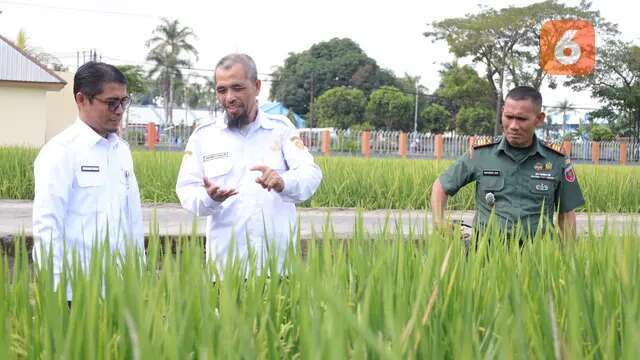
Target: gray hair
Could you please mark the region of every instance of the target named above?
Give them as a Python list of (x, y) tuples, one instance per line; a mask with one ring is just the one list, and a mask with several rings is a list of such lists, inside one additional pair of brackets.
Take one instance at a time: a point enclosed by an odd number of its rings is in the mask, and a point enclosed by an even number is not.
[[(248, 78), (253, 82), (257, 81), (257, 68), (255, 63), (253, 59), (249, 56), (245, 54), (235, 53), (224, 56), (218, 63), (215, 68), (216, 72), (220, 68), (225, 70), (229, 70), (233, 66), (237, 64), (242, 65)], [(214, 82), (215, 80), (215, 74), (214, 76)]]

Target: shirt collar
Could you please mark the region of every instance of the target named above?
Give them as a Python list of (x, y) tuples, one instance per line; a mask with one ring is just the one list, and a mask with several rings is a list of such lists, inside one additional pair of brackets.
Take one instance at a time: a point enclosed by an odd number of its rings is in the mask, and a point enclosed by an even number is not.
[[(271, 121), (266, 115), (263, 111), (258, 108), (256, 118), (255, 120), (247, 125), (247, 130), (248, 128), (247, 134), (252, 131), (260, 127), (267, 129), (272, 129), (275, 127)], [(229, 129), (226, 123), (225, 119), (225, 115), (223, 113), (221, 120), (216, 122), (220, 128), (224, 128)]]
[(103, 142), (106, 144), (112, 145), (118, 141), (118, 136), (113, 133), (109, 133), (106, 138), (101, 136), (87, 124), (82, 120), (78, 118), (74, 124), (80, 133), (83, 139), (85, 139), (86, 143), (90, 148), (96, 145), (101, 142)]
[[(531, 148), (529, 153), (527, 154), (527, 158), (531, 156), (536, 153), (544, 157), (544, 152), (540, 142), (534, 132), (533, 137), (533, 147)], [(503, 136), (496, 150), (497, 152), (501, 151), (510, 156), (508, 143), (505, 136)]]

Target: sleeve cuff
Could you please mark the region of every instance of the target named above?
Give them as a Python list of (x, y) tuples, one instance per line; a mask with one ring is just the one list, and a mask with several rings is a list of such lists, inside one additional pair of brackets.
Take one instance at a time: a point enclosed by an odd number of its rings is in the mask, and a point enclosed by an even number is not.
[(279, 193), (279, 194), (285, 202), (296, 202), (297, 187), (296, 180), (292, 179), (289, 172), (287, 172), (280, 175), (284, 183), (283, 191)]
[(214, 200), (205, 192), (205, 197), (203, 203), (203, 205), (207, 208), (214, 210), (218, 208), (220, 206), (221, 202), (218, 202)]

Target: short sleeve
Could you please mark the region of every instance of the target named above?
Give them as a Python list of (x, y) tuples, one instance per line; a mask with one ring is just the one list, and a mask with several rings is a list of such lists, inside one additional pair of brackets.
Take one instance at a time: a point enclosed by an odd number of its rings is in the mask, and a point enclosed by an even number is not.
[(568, 212), (577, 208), (585, 204), (585, 201), (577, 179), (573, 164), (566, 158), (563, 168), (561, 181), (556, 193), (556, 198), (559, 205), (559, 212), (562, 213)]
[(475, 168), (473, 160), (470, 158), (469, 153), (467, 153), (461, 157), (439, 177), (440, 182), (447, 195), (452, 196), (456, 194), (462, 187), (475, 180)]

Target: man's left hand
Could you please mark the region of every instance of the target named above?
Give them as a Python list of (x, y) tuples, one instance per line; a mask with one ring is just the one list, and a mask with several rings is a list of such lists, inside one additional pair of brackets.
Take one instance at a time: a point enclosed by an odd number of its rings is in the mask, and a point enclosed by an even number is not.
[(260, 171), (263, 175), (257, 178), (256, 177), (256, 182), (269, 191), (272, 189), (279, 193), (283, 191), (284, 187), (284, 181), (280, 175), (276, 171), (265, 165), (259, 165), (249, 169), (252, 171)]

